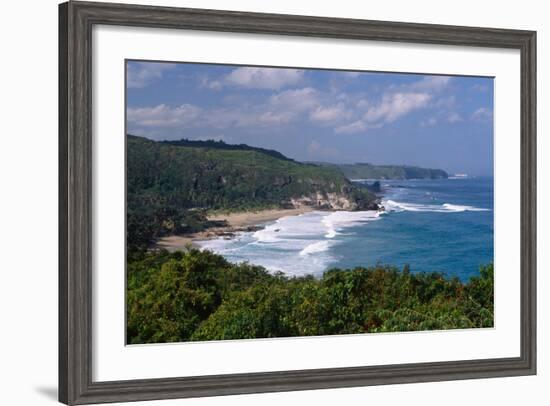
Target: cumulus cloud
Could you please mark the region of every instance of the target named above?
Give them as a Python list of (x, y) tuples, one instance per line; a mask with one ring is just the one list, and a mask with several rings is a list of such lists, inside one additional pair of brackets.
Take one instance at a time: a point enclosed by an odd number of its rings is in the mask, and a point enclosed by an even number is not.
[(407, 114), (414, 110), (416, 110), (426, 106), (431, 99), (431, 95), (424, 93), (394, 93), (392, 94), (385, 94), (380, 103), (367, 109), (364, 118), (367, 122), (383, 122), (390, 123)]
[(463, 119), (449, 108), (455, 101), (439, 98), (439, 93), (450, 81), (450, 77), (428, 77), (406, 85), (386, 87), (376, 99), (370, 94), (323, 91), (309, 86), (300, 88), (284, 89), (280, 88), (302, 79), (303, 71), (288, 69), (260, 68), (237, 68), (221, 79), (210, 82), (206, 77), (202, 82), (202, 86), (216, 89), (230, 84), (251, 87), (275, 88), (272, 94), (248, 103), (246, 99), (235, 102), (224, 103), (219, 107), (205, 109), (189, 104), (172, 107), (164, 104), (150, 107), (129, 108), (127, 113), (129, 128), (198, 128), (220, 130), (231, 128), (256, 129), (288, 125), (292, 123), (308, 122), (316, 126), (332, 128), (336, 134), (356, 134), (383, 127), (415, 111), (429, 107), (441, 110), (437, 121), (429, 120), (420, 123), (424, 126), (433, 125), (438, 121), (457, 122)]
[(440, 91), (447, 87), (451, 81), (451, 77), (447, 76), (426, 76), (425, 78), (406, 86), (412, 90), (425, 91)]
[(256, 89), (279, 90), (283, 88), (299, 84), (303, 81), (305, 72), (297, 69), (273, 68), (251, 67), (241, 67), (233, 70), (228, 74), (219, 78), (211, 80), (207, 79), (203, 79), (201, 85), (212, 90), (219, 90), (226, 86), (247, 88), (252, 89)]
[(190, 104), (175, 106), (161, 104), (156, 106), (133, 108), (127, 108), (127, 118), (130, 131), (160, 129), (169, 132), (174, 129), (200, 128), (221, 130), (231, 128), (251, 128), (278, 126), (284, 125), (297, 118), (297, 112), (291, 109), (277, 109), (268, 104), (264, 104), (256, 106), (241, 106), (234, 108), (223, 108), (203, 109)]
[(356, 103), (356, 107), (359, 109), (363, 110), (369, 107), (370, 104), (368, 100), (364, 98), (362, 98)]
[(224, 87), (223, 86), (222, 82), (218, 80), (213, 80), (211, 81), (206, 78), (202, 78), (201, 81), (200, 86), (206, 88), (213, 90), (220, 90)]
[(352, 112), (346, 109), (343, 103), (338, 103), (337, 105), (327, 106), (318, 106), (310, 112), (309, 117), (312, 122), (328, 124), (338, 122), (350, 117), (352, 114)]
[(309, 87), (304, 88), (288, 90), (272, 95), (268, 100), (268, 104), (273, 107), (279, 109), (283, 109), (298, 112), (306, 111), (315, 107), (320, 104), (320, 94), (316, 89)]
[(450, 123), (455, 123), (463, 121), (463, 120), (460, 114), (456, 112), (452, 112), (448, 115), (447, 120)]
[(152, 107), (127, 108), (127, 119), (129, 124), (133, 126), (144, 127), (168, 128), (179, 127), (189, 127), (201, 115), (201, 109), (195, 106), (188, 104), (183, 104), (179, 106), (172, 107), (164, 104), (162, 104)]
[(263, 124), (280, 125), (289, 123), (292, 119), (293, 115), (288, 112), (283, 112), (279, 113), (270, 111), (267, 111), (259, 116), (259, 122)]
[(128, 88), (143, 88), (156, 81), (162, 78), (164, 73), (165, 72), (175, 68), (177, 64), (167, 63), (137, 62), (129, 62), (127, 65), (127, 84)]
[(311, 87), (280, 91), (255, 104), (241, 103), (231, 103), (226, 107), (203, 109), (191, 104), (184, 104), (177, 106), (171, 106), (164, 104), (146, 107), (127, 108), (127, 118), (130, 130), (138, 129), (151, 129), (155, 128), (168, 130), (176, 128), (200, 128), (221, 130), (229, 128), (255, 128), (281, 126), (294, 122), (308, 121), (315, 125), (324, 126), (334, 125), (353, 116), (353, 111), (347, 108), (344, 102), (332, 103), (330, 94), (321, 92)]
[(434, 103), (435, 106), (441, 108), (445, 109), (450, 110), (454, 109), (456, 106), (456, 96), (454, 95), (448, 95), (450, 96), (439, 97)]
[(330, 125), (352, 117), (353, 113), (343, 101), (333, 104), (331, 95), (319, 91), (310, 87), (305, 88), (286, 90), (271, 96), (268, 101), (268, 108), (289, 119), (287, 122), (293, 119), (307, 115), (310, 121), (319, 125)]
[(369, 127), (368, 126), (365, 122), (361, 120), (358, 120), (351, 123), (339, 126), (334, 129), (334, 132), (338, 134), (353, 134), (366, 131)]
[[(366, 132), (371, 129), (380, 128), (385, 125), (392, 123), (401, 118), (415, 111), (432, 107), (442, 107), (437, 104), (444, 103), (448, 109), (454, 103), (454, 99), (441, 99), (436, 102), (436, 98), (451, 82), (452, 78), (447, 76), (428, 76), (414, 82), (399, 86), (390, 86), (384, 91), (378, 101), (368, 100), (361, 98), (356, 104), (356, 110), (362, 111), (358, 117), (352, 117), (349, 123), (339, 125), (334, 129), (335, 133), (342, 134), (354, 134)], [(420, 124), (424, 126), (428, 126), (435, 125), (436, 121), (427, 120)], [(455, 121), (459, 116), (452, 116)]]
[(493, 115), (492, 111), (488, 108), (484, 107), (481, 107), (472, 113), (471, 118), (474, 121), (488, 121), (492, 119)]

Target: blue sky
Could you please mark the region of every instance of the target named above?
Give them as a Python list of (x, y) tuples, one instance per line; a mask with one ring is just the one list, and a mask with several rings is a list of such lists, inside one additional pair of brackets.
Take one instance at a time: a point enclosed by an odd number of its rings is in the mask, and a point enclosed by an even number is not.
[(127, 62), (127, 129), (129, 133), (157, 140), (180, 139), (214, 139), (232, 143), (241, 143), (278, 150), (289, 157), (302, 161), (321, 161), (339, 163), (368, 162), (376, 164), (403, 164), (445, 169), (451, 173), (464, 172), (475, 175), (493, 175), (493, 79), (489, 78), (301, 69), (289, 69), (182, 63), (131, 62)]

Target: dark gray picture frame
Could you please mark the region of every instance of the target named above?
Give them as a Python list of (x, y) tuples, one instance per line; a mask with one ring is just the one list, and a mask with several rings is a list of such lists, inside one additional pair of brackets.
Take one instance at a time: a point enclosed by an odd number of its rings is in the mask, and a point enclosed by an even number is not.
[[(59, 5), (59, 401), (68, 404), (80, 404), (285, 391), (510, 376), (536, 374), (536, 32), (527, 31), (313, 17), (99, 3), (71, 2)], [(509, 358), (307, 370), (122, 381), (96, 382), (92, 380), (92, 215), (92, 27), (96, 24), (300, 36), (518, 49), (521, 55), (521, 336), (520, 357)]]

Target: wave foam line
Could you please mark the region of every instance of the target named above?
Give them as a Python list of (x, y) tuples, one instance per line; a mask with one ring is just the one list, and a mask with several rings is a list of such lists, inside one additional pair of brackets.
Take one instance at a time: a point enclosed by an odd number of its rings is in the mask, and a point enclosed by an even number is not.
[(333, 238), (340, 234), (339, 231), (345, 228), (355, 227), (364, 223), (376, 220), (380, 217), (378, 211), (360, 211), (356, 212), (344, 211), (337, 211), (323, 217), (321, 220), (327, 231), (324, 238)]
[(431, 212), (448, 213), (457, 212), (474, 211), (472, 212), (490, 211), (490, 209), (464, 205), (459, 205), (447, 203), (440, 205), (419, 204), (398, 202), (392, 200), (388, 200), (382, 203), (387, 212), (400, 212), (404, 211), (417, 212)]
[(323, 240), (325, 241), (318, 241), (314, 243), (308, 245), (303, 249), (300, 251), (299, 255), (301, 256), (305, 256), (316, 253), (324, 252), (329, 250), (330, 246), (331, 245), (329, 241)]

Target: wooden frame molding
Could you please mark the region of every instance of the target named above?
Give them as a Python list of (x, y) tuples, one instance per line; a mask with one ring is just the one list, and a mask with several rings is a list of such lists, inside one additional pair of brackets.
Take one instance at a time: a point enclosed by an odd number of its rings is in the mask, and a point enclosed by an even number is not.
[[(59, 5), (59, 319), (59, 401), (68, 404), (81, 404), (300, 390), (525, 375), (536, 374), (536, 32), (528, 31), (388, 22), (240, 12), (79, 2), (70, 2)], [(92, 29), (94, 24), (301, 36), (518, 49), (521, 55), (521, 355), (517, 358), (483, 359), (477, 360), (291, 371), (123, 381), (92, 382), (92, 238), (92, 162), (91, 101)]]

